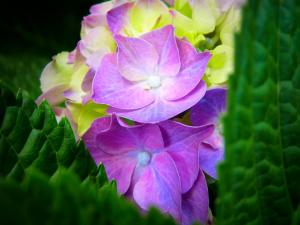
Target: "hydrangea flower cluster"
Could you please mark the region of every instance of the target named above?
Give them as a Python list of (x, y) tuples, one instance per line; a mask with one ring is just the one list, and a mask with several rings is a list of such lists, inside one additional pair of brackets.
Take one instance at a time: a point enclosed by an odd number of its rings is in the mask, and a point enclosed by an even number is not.
[(204, 224), (208, 222), (209, 203), (206, 176), (217, 179), (216, 166), (223, 158), (224, 148), (222, 133), (221, 118), (226, 111), (226, 80), (232, 69), (232, 40), (234, 31), (238, 30), (239, 18), (239, 8), (243, 1), (225, 0), (169, 0), (164, 2), (159, 0), (118, 0), (106, 2), (92, 6), (89, 15), (82, 20), (81, 39), (73, 51), (60, 53), (45, 68), (41, 76), (42, 95), (37, 99), (38, 103), (45, 99), (51, 104), (58, 118), (64, 115), (68, 117), (78, 138), (82, 138), (91, 154), (97, 164), (103, 163), (110, 179), (116, 180), (119, 193), (134, 201), (143, 212), (153, 206), (172, 216), (181, 224), (189, 225), (198, 220)]

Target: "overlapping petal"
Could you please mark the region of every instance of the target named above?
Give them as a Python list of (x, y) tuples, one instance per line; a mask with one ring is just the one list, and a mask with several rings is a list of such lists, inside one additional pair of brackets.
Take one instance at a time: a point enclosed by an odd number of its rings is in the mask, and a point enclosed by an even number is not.
[(181, 66), (180, 70), (178, 74), (175, 78), (167, 80), (163, 85), (162, 89), (163, 93), (162, 94), (165, 99), (170, 100), (176, 100), (181, 98), (188, 94), (192, 88), (196, 87), (199, 81), (203, 76), (208, 62), (211, 56), (210, 52), (198, 53), (187, 41), (181, 40), (177, 40), (177, 42), (179, 49), (180, 56)]
[(182, 98), (175, 101), (168, 101), (161, 98), (156, 99), (153, 103), (141, 108), (134, 110), (128, 110), (120, 109), (112, 107), (108, 108), (107, 113), (114, 113), (118, 115), (138, 122), (142, 122), (155, 123), (166, 120), (175, 116), (194, 105), (204, 96), (206, 89), (205, 83), (202, 80), (188, 95)]
[(197, 179), (194, 185), (190, 190), (190, 191), (183, 195), (182, 198), (182, 224), (185, 225), (190, 225), (194, 223), (192, 222), (199, 221), (204, 224), (206, 224), (208, 219), (208, 207), (209, 205), (208, 190), (204, 174), (200, 171)]
[(154, 101), (154, 97), (152, 93), (145, 91), (141, 85), (137, 83), (133, 84), (124, 78), (120, 73), (117, 66), (117, 60), (116, 55), (106, 55), (102, 61), (102, 65), (97, 72), (93, 82), (93, 95), (92, 97), (95, 102), (110, 105), (116, 107), (127, 109), (132, 109), (144, 107), (148, 105)]
[(179, 51), (177, 46), (176, 39), (174, 35), (174, 27), (170, 25), (169, 25), (165, 27), (146, 34), (141, 37), (143, 39), (147, 41), (153, 45), (158, 54), (159, 58), (157, 67), (159, 76), (176, 76), (181, 68), (181, 64)]
[(138, 81), (143, 80), (147, 78), (147, 76), (151, 76), (154, 72), (158, 63), (159, 57), (158, 53), (152, 44), (140, 38), (130, 38), (119, 35), (118, 34), (115, 38), (117, 42), (118, 48), (117, 57), (118, 63), (118, 67), (121, 75), (127, 79), (131, 81)]
[(145, 170), (134, 187), (133, 194), (134, 199), (141, 208), (145, 210), (152, 206), (158, 206), (161, 210), (170, 214), (175, 218), (180, 221), (181, 219), (181, 192), (180, 181), (175, 164), (170, 156), (166, 153), (162, 152), (152, 157), (151, 164)]
[(159, 124), (160, 128), (162, 129), (162, 133), (167, 146), (165, 150), (170, 154), (176, 165), (181, 179), (182, 193), (186, 193), (189, 189), (190, 190), (196, 179), (198, 174), (199, 168), (199, 144), (209, 136), (212, 134), (214, 128), (213, 126), (199, 127), (194, 127), (186, 126), (176, 122), (172, 121), (166, 121)]

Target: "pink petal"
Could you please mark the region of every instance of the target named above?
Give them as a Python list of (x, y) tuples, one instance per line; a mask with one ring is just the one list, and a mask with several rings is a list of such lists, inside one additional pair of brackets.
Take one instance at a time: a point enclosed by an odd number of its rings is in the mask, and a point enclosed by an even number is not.
[(52, 104), (53, 106), (63, 102), (65, 99), (65, 97), (63, 93), (68, 87), (67, 85), (58, 85), (48, 90), (39, 96), (36, 101), (36, 104), (41, 104), (43, 100), (47, 100), (51, 106)]
[(143, 173), (136, 184), (133, 191), (133, 195), (134, 199), (137, 203), (143, 210), (147, 210), (150, 206), (155, 206), (159, 208), (164, 212), (171, 214), (175, 218), (180, 221), (181, 217), (180, 215), (181, 209), (181, 190), (179, 177), (174, 162), (168, 154), (163, 152), (158, 154), (154, 155), (152, 159), (151, 164), (144, 169)]
[(99, 145), (98, 136), (103, 132), (107, 131), (117, 119), (109, 117), (104, 117), (94, 121), (90, 129), (84, 134), (83, 139), (88, 149), (91, 154), (97, 165), (103, 163), (106, 169), (107, 174), (110, 179), (115, 179), (117, 183), (117, 187), (119, 192), (123, 194), (127, 191), (130, 185), (131, 179), (134, 169), (136, 165), (136, 160), (132, 157), (127, 156), (129, 155), (123, 154), (115, 155), (107, 154), (104, 150), (105, 146)]
[(116, 35), (115, 38), (118, 47), (118, 51), (117, 55), (118, 59), (118, 66), (119, 70), (123, 77), (131, 81), (138, 81), (145, 80), (149, 76), (155, 74), (156, 68), (158, 61), (158, 54), (153, 46), (148, 42), (142, 39), (138, 38), (130, 38), (119, 35)]
[(90, 9), (89, 11), (93, 14), (93, 13), (100, 14), (105, 14), (114, 6), (113, 1), (108, 1), (106, 2), (105, 2), (93, 5)]
[(191, 135), (173, 144), (165, 149), (171, 156), (175, 163), (178, 170), (180, 176), (182, 189), (182, 193), (186, 192), (191, 188), (195, 181), (197, 177), (199, 169), (199, 153), (198, 149), (200, 144), (202, 140), (211, 134), (213, 130), (213, 126), (204, 127), (198, 128), (198, 132)]
[(163, 148), (164, 144), (160, 130), (158, 126), (150, 124), (130, 126), (125, 125), (113, 115), (112, 117), (110, 126), (105, 131), (98, 134), (96, 140), (98, 145), (101, 146), (102, 150), (107, 153), (113, 155), (117, 155), (125, 153), (139, 150), (156, 151)]
[(125, 109), (134, 109), (143, 107), (150, 104), (154, 101), (154, 96), (149, 92), (143, 89), (139, 84), (135, 84), (130, 82), (122, 77), (119, 72), (117, 67), (116, 56), (112, 54), (105, 56), (102, 61), (101, 65), (95, 76), (93, 83), (93, 95), (92, 97), (95, 102), (102, 104), (106, 104), (115, 107)]
[(167, 101), (162, 99), (158, 99), (153, 103), (146, 106), (142, 108), (134, 110), (125, 110), (111, 107), (106, 111), (110, 113), (114, 113), (118, 115), (138, 122), (145, 123), (154, 123), (163, 121), (171, 118), (175, 116), (188, 109), (197, 103), (204, 95), (206, 90), (206, 86), (204, 82), (205, 81), (201, 81), (195, 89), (185, 97), (175, 101)]
[(84, 134), (83, 139), (85, 144), (96, 164), (98, 164), (101, 162), (101, 158), (103, 154), (106, 155), (106, 154), (99, 150), (99, 147), (97, 143), (97, 139), (96, 139), (98, 134), (108, 129), (111, 125), (111, 117), (109, 116), (105, 117), (103, 117), (95, 120), (92, 124), (88, 131)]
[(159, 75), (164, 76), (175, 76), (178, 74), (180, 67), (180, 59), (176, 41), (174, 33), (174, 28), (171, 24), (160, 29), (152, 31), (140, 37), (152, 44), (155, 48), (159, 55), (158, 67), (158, 71)]
[(205, 141), (213, 132), (213, 126), (189, 126), (175, 121), (169, 120), (165, 121), (163, 121), (158, 124), (161, 130), (165, 144), (165, 147), (169, 147), (187, 139), (194, 136), (198, 135), (199, 133), (202, 134), (200, 141), (202, 142), (205, 138)]
[(204, 174), (203, 174), (201, 170), (196, 181), (194, 185), (191, 190), (182, 196), (182, 225), (190, 225), (194, 222), (197, 221), (206, 224), (208, 219), (208, 211), (209, 205), (208, 190)]
[(105, 167), (109, 180), (116, 180), (118, 192), (121, 194), (125, 194), (129, 188), (134, 170), (136, 166), (137, 162), (135, 158), (134, 157), (130, 157), (127, 155), (118, 155), (110, 156), (112, 155), (107, 155), (107, 157), (102, 157), (103, 161), (102, 161)]
[(135, 126), (130, 128), (129, 131), (131, 134), (135, 136), (136, 140), (137, 146), (141, 149), (147, 150), (151, 152), (156, 152), (164, 148), (164, 143), (160, 129), (157, 125), (153, 124), (144, 124), (146, 125)]
[(82, 27), (83, 31), (87, 31), (87, 29), (91, 29), (100, 26), (107, 26), (106, 22), (106, 18), (105, 15), (94, 14), (90, 14), (90, 15), (84, 17), (82, 23)]
[(128, 22), (128, 13), (134, 4), (133, 2), (127, 2), (110, 10), (107, 14), (107, 22), (112, 33), (114, 34), (118, 34), (122, 31), (124, 27)]
[(179, 73), (175, 78), (170, 78), (164, 82), (162, 87), (163, 93), (163, 97), (168, 100), (176, 100), (188, 94), (191, 90), (195, 88), (200, 81), (203, 76), (207, 66), (209, 60), (212, 55), (208, 52), (202, 53), (198, 53), (188, 42), (179, 40), (177, 42), (179, 47), (179, 51), (182, 65)]

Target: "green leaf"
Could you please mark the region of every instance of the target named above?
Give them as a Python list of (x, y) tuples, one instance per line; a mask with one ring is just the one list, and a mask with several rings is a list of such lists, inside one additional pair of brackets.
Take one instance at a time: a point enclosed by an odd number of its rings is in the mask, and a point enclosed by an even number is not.
[(231, 77), (229, 87), (229, 100), (228, 113), (225, 119), (225, 138), (226, 154), (224, 163), (219, 167), (219, 198), (217, 212), (218, 224), (225, 225), (242, 224), (261, 225), (292, 224), (299, 224), (300, 191), (300, 181), (298, 177), (300, 173), (300, 88), (300, 23), (300, 2), (296, 0), (249, 0), (243, 11), (243, 19), (241, 33), (236, 36), (236, 52), (235, 73)]
[(164, 224), (175, 225), (173, 219), (165, 216), (156, 210), (151, 210), (148, 215), (142, 215), (134, 204), (124, 199), (118, 195), (115, 182), (109, 182), (103, 165), (96, 166), (89, 153), (82, 142), (77, 144), (69, 122), (64, 118), (58, 123), (53, 112), (48, 104), (44, 101), (38, 108), (28, 96), (19, 94), (16, 99), (6, 88), (0, 85), (0, 101), (3, 105), (0, 116), (0, 224), (20, 224), (37, 225), (46, 224), (69, 225), (83, 224), (88, 225), (102, 224), (119, 225), (160, 225)]

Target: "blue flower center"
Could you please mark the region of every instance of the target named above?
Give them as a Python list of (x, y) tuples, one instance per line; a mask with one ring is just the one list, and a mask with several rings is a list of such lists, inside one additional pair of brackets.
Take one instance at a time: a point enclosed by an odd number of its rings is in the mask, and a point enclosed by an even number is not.
[(138, 165), (143, 166), (145, 166), (149, 164), (151, 157), (151, 156), (148, 152), (144, 151), (140, 152), (139, 152), (137, 156), (138, 164)]

